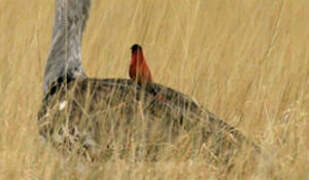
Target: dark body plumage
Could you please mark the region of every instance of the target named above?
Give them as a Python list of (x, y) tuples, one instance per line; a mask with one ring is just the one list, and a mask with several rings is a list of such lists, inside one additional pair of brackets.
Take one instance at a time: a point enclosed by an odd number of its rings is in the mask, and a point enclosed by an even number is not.
[[(78, 147), (77, 151), (93, 159), (100, 157), (105, 157), (105, 153), (110, 151), (114, 144), (124, 144), (124, 150), (129, 143), (130, 137), (136, 140), (144, 135), (147, 142), (143, 142), (143, 146), (149, 145), (150, 150), (161, 144), (173, 143), (177, 137), (181, 132), (192, 133), (196, 143), (193, 147), (198, 149), (203, 144), (207, 144), (209, 148), (210, 157), (216, 156), (222, 159), (227, 160), (238, 151), (242, 143), (251, 144), (239, 131), (217, 118), (210, 112), (200, 107), (190, 98), (172, 89), (154, 83), (153, 86), (159, 90), (170, 101), (166, 102), (158, 101), (151, 92), (149, 93), (135, 84), (132, 80), (124, 79), (85, 79), (73, 81), (60, 87), (51, 95), (47, 95), (40, 110), (38, 120), (40, 135), (57, 147), (67, 152), (71, 152), (73, 147)], [(252, 144), (255, 149), (259, 148)], [(125, 137), (118, 137), (117, 134)]]

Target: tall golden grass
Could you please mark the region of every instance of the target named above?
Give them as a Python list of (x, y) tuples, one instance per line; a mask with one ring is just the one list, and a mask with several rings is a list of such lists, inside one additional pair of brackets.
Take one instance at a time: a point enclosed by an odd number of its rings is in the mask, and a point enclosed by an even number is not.
[[(44, 68), (50, 45), (54, 8), (54, 2), (37, 0), (27, 1), (18, 1), (2, 0), (0, 4), (0, 142), (0, 179), (88, 179), (92, 178), (107, 179), (207, 179), (228, 178), (275, 179), (307, 179), (309, 175), (309, 127), (308, 123), (309, 113), (309, 45), (308, 0), (277, 0), (271, 1), (249, 0), (245, 1), (215, 0), (176, 1), (168, 0), (120, 0), (116, 1), (94, 0), (87, 28), (83, 42), (83, 64), (87, 73), (91, 77), (105, 78), (110, 77), (128, 77), (128, 68), (130, 57), (129, 47), (134, 43), (142, 44), (155, 81), (176, 89), (194, 98), (202, 105), (230, 124), (236, 127), (247, 136), (261, 146), (270, 156), (258, 160), (257, 169), (252, 172), (244, 174), (240, 169), (231, 173), (219, 167), (206, 164), (202, 159), (186, 160), (174, 158), (168, 161), (148, 162), (132, 162), (115, 158), (100, 165), (84, 164), (79, 161), (66, 158), (52, 148), (41, 143), (37, 133), (36, 118), (38, 109), (41, 104)], [(234, 166), (240, 166), (244, 162), (240, 159)]]

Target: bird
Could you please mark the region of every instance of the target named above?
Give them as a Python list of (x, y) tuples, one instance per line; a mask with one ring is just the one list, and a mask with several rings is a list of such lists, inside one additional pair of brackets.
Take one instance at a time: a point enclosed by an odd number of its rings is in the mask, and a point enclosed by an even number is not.
[[(193, 99), (174, 89), (153, 82), (152, 75), (143, 55), (141, 45), (132, 45), (132, 62), (130, 68), (130, 79), (110, 78), (98, 78), (88, 77), (82, 65), (81, 46), (83, 35), (88, 19), (92, 0), (55, 0), (55, 17), (51, 44), (45, 68), (44, 77), (43, 97), (37, 118), (38, 131), (43, 140), (48, 141), (58, 149), (64, 152), (77, 152), (91, 160), (103, 156), (110, 146), (108, 142), (115, 144), (119, 142), (118, 134), (124, 134), (123, 130), (128, 130), (126, 134), (136, 134), (136, 137), (142, 137), (140, 141), (136, 138), (137, 142), (147, 142), (144, 132), (161, 131), (157, 141), (150, 136), (149, 142), (170, 142), (171, 132), (176, 135), (185, 129), (189, 134), (193, 129), (194, 133), (199, 128), (209, 147), (213, 147), (213, 154), (223, 155), (233, 153), (225, 153), (224, 148), (231, 152), (231, 145), (243, 142), (247, 138), (242, 133), (214, 115), (206, 109), (199, 106)], [(136, 111), (138, 102), (134, 96), (136, 92), (144, 94), (146, 102), (151, 102), (149, 106), (143, 107), (141, 112), (146, 115), (148, 121), (147, 130), (136, 131), (140, 121), (135, 116), (142, 113)], [(163, 92), (164, 98), (168, 98), (169, 102), (163, 103), (151, 99), (159, 99)], [(229, 145), (228, 148), (221, 147), (221, 145)], [(129, 143), (132, 138), (125, 138)], [(131, 83), (133, 78), (137, 83)], [(145, 88), (136, 88), (139, 86), (145, 86)], [(152, 126), (154, 122), (160, 124)], [(153, 150), (153, 145), (149, 146)]]
[(134, 44), (131, 48), (132, 54), (130, 66), (129, 71), (129, 75), (132, 80), (137, 82), (139, 85), (144, 86), (148, 84), (146, 83), (152, 82), (152, 75), (149, 67), (146, 62), (145, 57), (144, 58), (142, 47), (138, 44)]
[(153, 94), (157, 100), (162, 101), (167, 103), (168, 99), (159, 93), (157, 89), (155, 89), (152, 85), (153, 81), (152, 76), (152, 74), (144, 56), (143, 51), (141, 45), (137, 44), (133, 44), (131, 48), (131, 53), (132, 53), (130, 66), (129, 69), (129, 74), (130, 78), (147, 91)]

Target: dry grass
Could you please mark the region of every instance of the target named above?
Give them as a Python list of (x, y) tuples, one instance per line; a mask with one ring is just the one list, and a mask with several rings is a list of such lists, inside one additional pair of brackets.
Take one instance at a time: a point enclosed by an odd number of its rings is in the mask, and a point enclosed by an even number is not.
[[(197, 99), (199, 103), (206, 107), (230, 124), (235, 126), (272, 155), (267, 158), (259, 160), (256, 171), (243, 175), (241, 170), (231, 173), (223, 171), (224, 167), (217, 167), (207, 164), (201, 160), (185, 160), (175, 158), (168, 161), (148, 162), (132, 162), (115, 158), (101, 166), (93, 165), (85, 166), (77, 160), (65, 159), (51, 148), (47, 148), (39, 141), (36, 123), (36, 115), (42, 99), (43, 73), (51, 38), (54, 7), (54, 2), (36, 0), (15, 2), (7, 0), (2, 0), (0, 4), (0, 92), (0, 179), (88, 179), (92, 178), (113, 179), (188, 179), (223, 178), (282, 179), (308, 179), (309, 135), (308, 119), (309, 115), (309, 83), (309, 26), (306, 19), (309, 15), (309, 0), (266, 1), (254, 0), (241, 1), (219, 0), (174, 1), (168, 0), (150, 0), (146, 3), (141, 0), (122, 0), (116, 1), (94, 0), (90, 18), (83, 43), (84, 67), (90, 77), (127, 77), (130, 52), (129, 47), (136, 41), (144, 46), (145, 53), (154, 76), (155, 81), (181, 91)], [(243, 163), (240, 158), (239, 167)]]

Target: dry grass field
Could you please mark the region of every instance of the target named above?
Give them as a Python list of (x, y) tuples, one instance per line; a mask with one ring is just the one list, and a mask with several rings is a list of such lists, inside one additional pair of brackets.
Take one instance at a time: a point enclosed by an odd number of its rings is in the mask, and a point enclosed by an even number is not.
[(22, 1), (0, 0), (0, 7), (0, 179), (246, 179), (309, 179), (309, 47), (308, 0), (275, 0), (271, 1), (249, 0), (244, 1), (218, 0), (182, 0), (178, 1), (166, 0), (119, 0), (115, 1), (101, 0), (93, 0), (90, 17), (83, 41), (83, 64), (86, 72), (90, 77), (107, 78), (127, 78), (130, 58), (130, 46), (135, 43), (142, 44), (155, 81), (178, 90), (192, 97), (219, 117), (234, 126), (269, 154), (266, 158), (259, 159), (254, 170), (246, 173), (242, 169), (242, 157), (237, 162), (233, 171), (226, 171), (224, 166), (215, 166), (200, 159), (173, 158), (166, 161), (147, 162), (126, 160), (115, 157), (101, 164), (82, 162), (74, 157), (68, 158), (40, 142), (36, 120), (38, 110), (41, 105), (44, 69), (51, 41), (54, 9), (54, 2), (40, 0)]

